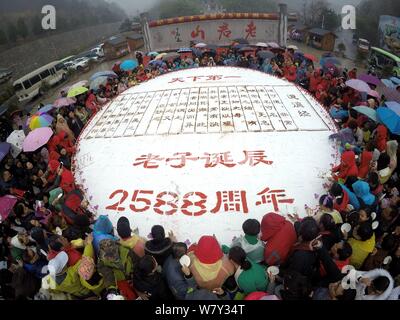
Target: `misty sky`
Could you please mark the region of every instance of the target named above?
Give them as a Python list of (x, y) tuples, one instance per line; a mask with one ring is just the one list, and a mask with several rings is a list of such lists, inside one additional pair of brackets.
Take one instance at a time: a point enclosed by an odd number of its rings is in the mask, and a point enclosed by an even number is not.
[[(147, 10), (154, 6), (157, 3), (163, 0), (106, 0), (109, 2), (115, 2), (119, 4), (128, 14), (132, 14), (136, 15), (138, 10), (142, 12)], [(331, 4), (334, 9), (339, 10), (343, 5), (347, 4), (358, 5), (362, 0), (326, 0)], [(304, 3), (304, 0), (282, 0), (278, 2), (287, 3), (293, 9), (297, 9), (302, 8), (302, 4)], [(313, 0), (307, 0), (310, 2)], [(247, 0), (242, 0), (245, 1)]]

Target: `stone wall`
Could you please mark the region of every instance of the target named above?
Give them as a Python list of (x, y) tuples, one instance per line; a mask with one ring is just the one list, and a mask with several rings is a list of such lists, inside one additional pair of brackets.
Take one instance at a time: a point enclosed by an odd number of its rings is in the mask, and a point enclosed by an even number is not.
[(119, 22), (117, 23), (106, 24), (89, 27), (44, 38), (18, 46), (0, 53), (0, 67), (9, 68), (14, 71), (13, 78), (14, 80), (50, 62), (87, 50), (103, 41), (113, 35), (117, 34), (120, 24)]

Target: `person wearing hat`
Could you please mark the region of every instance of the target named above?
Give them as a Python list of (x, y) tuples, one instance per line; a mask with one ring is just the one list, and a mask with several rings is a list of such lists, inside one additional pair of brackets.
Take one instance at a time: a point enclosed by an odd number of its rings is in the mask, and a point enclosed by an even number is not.
[(115, 240), (108, 238), (100, 240), (97, 267), (99, 273), (104, 279), (104, 286), (107, 291), (111, 291), (120, 290), (124, 296), (129, 300), (136, 298), (136, 294), (129, 284), (132, 279), (134, 269), (140, 258), (131, 250), (121, 245)]
[[(246, 253), (247, 257), (256, 263), (261, 263), (264, 259), (264, 251), (265, 245), (258, 237), (260, 233), (260, 223), (255, 219), (248, 219), (243, 223), (242, 228), (244, 234), (234, 238), (230, 248), (237, 246), (243, 248)], [(224, 252), (226, 255), (229, 251), (229, 248), (226, 246), (222, 246)]]
[(118, 240), (113, 234), (113, 226), (108, 216), (104, 215), (100, 215), (96, 221), (93, 227), (93, 238), (94, 236), (93, 244), (96, 252), (100, 251), (99, 250), (99, 242), (105, 239)]
[(139, 257), (143, 257), (145, 254), (144, 249), (146, 240), (142, 238), (137, 235), (138, 234), (132, 233), (132, 232), (129, 221), (126, 217), (120, 217), (117, 223), (117, 232), (120, 238), (119, 243), (124, 246), (134, 251)]
[(68, 264), (69, 257), (64, 251), (60, 251), (54, 258), (49, 261), (48, 268), (50, 275), (55, 280), (55, 288), (54, 290), (67, 293), (78, 299), (84, 299), (97, 294), (103, 290), (103, 283), (101, 278), (96, 284), (90, 284), (89, 281), (94, 273), (93, 267), (88, 267), (86, 261), (90, 261), (94, 259), (94, 252), (92, 243), (93, 239), (92, 235), (89, 235), (85, 241), (85, 247), (82, 259), (81, 259), (74, 265), (69, 267)]
[(201, 288), (212, 290), (216, 288), (220, 288), (227, 279), (234, 274), (234, 266), (223, 253), (217, 239), (213, 236), (202, 236), (197, 244), (190, 246), (188, 255), (191, 261), (190, 270), (198, 285)]

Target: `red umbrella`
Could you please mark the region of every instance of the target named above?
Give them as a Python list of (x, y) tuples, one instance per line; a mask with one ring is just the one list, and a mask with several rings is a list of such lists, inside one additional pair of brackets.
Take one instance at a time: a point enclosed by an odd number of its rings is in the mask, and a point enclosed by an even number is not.
[(309, 60), (314, 61), (318, 61), (318, 60), (314, 55), (310, 54), (304, 54), (304, 57)]

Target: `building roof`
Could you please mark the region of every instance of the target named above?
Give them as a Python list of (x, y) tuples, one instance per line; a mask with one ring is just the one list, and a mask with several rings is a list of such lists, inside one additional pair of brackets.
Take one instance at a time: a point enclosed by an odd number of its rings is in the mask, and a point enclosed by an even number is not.
[(332, 34), (336, 37), (337, 37), (336, 34), (331, 31), (319, 28), (312, 28), (314, 29), (310, 29), (309, 32), (310, 33), (322, 36), (325, 36), (327, 34)]
[(127, 39), (138, 40), (138, 39), (142, 39), (143, 37), (143, 35), (139, 34), (133, 34), (128, 36), (127, 35)]
[(113, 37), (107, 40), (106, 43), (108, 43), (114, 46), (117, 45), (121, 44), (125, 42), (126, 42), (126, 37), (123, 37), (119, 36), (117, 37)]

